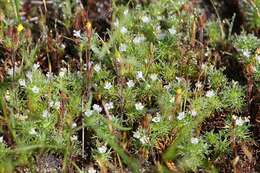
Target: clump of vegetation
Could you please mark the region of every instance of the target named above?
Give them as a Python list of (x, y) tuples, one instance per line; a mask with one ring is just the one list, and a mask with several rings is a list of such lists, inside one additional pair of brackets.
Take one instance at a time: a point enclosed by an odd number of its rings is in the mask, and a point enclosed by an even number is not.
[[(69, 1), (38, 2), (42, 5), (36, 9), (35, 3), (30, 6), (31, 10), (25, 11), (28, 3), (20, 1), (3, 1), (0, 15), (0, 53), (1, 57), (0, 76), (1, 81), (0, 92), (0, 172), (38, 172), (42, 170), (46, 172), (122, 172), (220, 172), (244, 170), (243, 166), (254, 167), (255, 159), (251, 148), (254, 141), (251, 129), (252, 117), (246, 108), (254, 87), (259, 87), (260, 72), (260, 39), (253, 33), (244, 32), (232, 35), (230, 27), (225, 35), (219, 22), (214, 18), (204, 22), (200, 13), (202, 8), (186, 0), (163, 0), (150, 3), (133, 3), (122, 5), (116, 1), (111, 3), (112, 14), (108, 19), (111, 25), (102, 35), (96, 31), (99, 25), (89, 18), (83, 4)], [(219, 49), (223, 41), (234, 48), (234, 52), (224, 52), (232, 55), (234, 59), (243, 65), (244, 73), (248, 80), (248, 84), (243, 86), (240, 82), (226, 76), (224, 67), (219, 68)], [(97, 11), (105, 6), (99, 4)], [(250, 18), (250, 23), (259, 20)], [(210, 118), (218, 123), (210, 123)], [(6, 13), (11, 9), (15, 13)], [(25, 15), (21, 16), (22, 11)]]

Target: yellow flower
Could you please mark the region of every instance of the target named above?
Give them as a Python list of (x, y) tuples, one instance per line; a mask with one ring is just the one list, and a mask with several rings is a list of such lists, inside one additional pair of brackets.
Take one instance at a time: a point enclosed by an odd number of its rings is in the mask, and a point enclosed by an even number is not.
[(86, 24), (86, 27), (89, 31), (92, 27), (92, 26), (91, 22), (88, 21)]
[(176, 90), (177, 95), (178, 94), (181, 94), (182, 92), (182, 88), (181, 90), (180, 88)]
[(17, 30), (19, 33), (23, 31), (24, 30), (24, 26), (21, 24), (19, 24), (17, 28)]

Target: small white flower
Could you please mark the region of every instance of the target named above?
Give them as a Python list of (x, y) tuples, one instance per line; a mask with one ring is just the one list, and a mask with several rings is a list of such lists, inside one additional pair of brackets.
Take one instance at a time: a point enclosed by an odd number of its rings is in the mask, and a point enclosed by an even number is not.
[(114, 106), (113, 102), (108, 102), (110, 103), (106, 103), (105, 106), (107, 110), (113, 109), (114, 107)]
[(143, 72), (142, 71), (138, 71), (136, 74), (136, 78), (139, 80), (140, 79), (144, 79), (143, 76)]
[[(13, 68), (11, 68), (7, 70), (7, 74), (10, 76), (13, 76), (14, 72), (13, 74), (14, 71)], [(15, 72), (16, 74), (16, 71)]]
[(25, 87), (26, 85), (26, 81), (23, 79), (19, 79), (19, 85)]
[(123, 13), (126, 17), (128, 14), (129, 10), (127, 9), (126, 10), (125, 9)]
[(125, 44), (120, 44), (119, 49), (120, 52), (125, 52), (127, 48), (127, 45)]
[(245, 50), (242, 52), (243, 56), (246, 56), (244, 57), (249, 58), (251, 56), (251, 52), (247, 50)]
[(60, 101), (58, 101), (54, 103), (54, 105), (55, 109), (59, 109), (61, 105)]
[(139, 139), (142, 144), (148, 144), (149, 142), (149, 138), (145, 135), (144, 135)]
[(191, 143), (194, 144), (198, 144), (199, 143), (199, 139), (194, 137), (191, 138)]
[(60, 45), (62, 49), (65, 49), (66, 47), (67, 46), (63, 43)]
[(170, 99), (170, 103), (174, 103), (175, 101), (175, 97), (174, 96)]
[(88, 110), (84, 112), (84, 115), (87, 117), (89, 117), (93, 114), (93, 110)]
[(241, 117), (239, 117), (235, 120), (235, 124), (238, 126), (242, 126), (245, 122)]
[(141, 136), (141, 134), (139, 130), (135, 132), (134, 131), (133, 136), (134, 138), (139, 139)]
[(67, 72), (67, 69), (65, 68), (61, 68), (59, 74), (60, 77), (64, 77)]
[(50, 117), (50, 114), (48, 110), (47, 109), (43, 111), (42, 116), (42, 117), (46, 118)]
[(105, 87), (103, 88), (108, 90), (112, 88), (112, 84), (111, 83), (106, 81), (104, 86)]
[(257, 55), (256, 58), (257, 63), (259, 63), (260, 65), (260, 55)]
[(177, 117), (178, 120), (183, 120), (185, 117), (185, 112), (180, 112)]
[(206, 97), (210, 97), (208, 98), (215, 96), (215, 94), (213, 90), (210, 90), (206, 92)]
[(205, 70), (207, 66), (207, 64), (206, 63), (202, 63), (201, 68), (201, 69)]
[(52, 79), (53, 77), (53, 73), (51, 72), (47, 72), (46, 76), (48, 79)]
[(107, 147), (103, 145), (104, 146), (98, 147), (98, 152), (102, 154), (106, 153), (107, 149)]
[(199, 80), (195, 85), (198, 89), (202, 88), (203, 85), (202, 84)]
[(123, 26), (120, 31), (121, 31), (122, 34), (126, 34), (128, 32), (127, 28)]
[(94, 104), (93, 106), (93, 110), (99, 113), (103, 110), (102, 109), (98, 104)]
[(152, 81), (156, 81), (158, 79), (158, 75), (156, 74), (152, 74), (151, 73), (150, 78)]
[(147, 23), (146, 24), (150, 22), (150, 18), (146, 16), (143, 16), (142, 19), (143, 23)]
[(3, 143), (4, 139), (3, 141), (3, 136), (1, 136), (0, 139), (0, 143)]
[(194, 118), (197, 114), (197, 113), (193, 108), (193, 111), (192, 109), (190, 113)]
[(73, 36), (79, 38), (81, 38), (81, 31), (80, 30), (76, 31), (78, 30), (73, 30)]
[(100, 64), (96, 64), (95, 66), (94, 64), (94, 69), (97, 73), (98, 72), (101, 70), (101, 65)]
[(37, 133), (35, 129), (36, 128), (31, 128), (31, 130), (29, 132), (30, 135), (36, 135)]
[(145, 41), (145, 37), (143, 36), (137, 36), (133, 39), (133, 43), (136, 44), (136, 45), (141, 43)]
[(152, 122), (153, 122), (157, 123), (161, 121), (161, 117), (160, 114), (157, 114), (156, 116), (152, 118)]
[(74, 136), (71, 136), (70, 140), (71, 138), (71, 141), (77, 141), (78, 139), (77, 135), (72, 135)]
[(134, 87), (135, 83), (134, 84), (133, 80), (129, 80), (127, 83), (127, 86), (130, 88)]
[(33, 69), (36, 70), (40, 67), (39, 63), (38, 62), (35, 64), (33, 64)]
[(168, 85), (164, 85), (164, 88), (167, 90), (169, 90), (171, 86), (170, 85), (169, 83)]
[(137, 111), (139, 111), (143, 110), (144, 107), (141, 102), (139, 102), (135, 104), (135, 107)]
[(72, 124), (72, 128), (76, 128), (77, 126), (77, 125), (74, 121)]
[(38, 94), (40, 90), (37, 86), (35, 86), (32, 88), (32, 92), (36, 94)]
[(97, 172), (93, 167), (89, 167), (88, 169), (88, 173), (97, 173)]
[(175, 35), (176, 33), (176, 29), (173, 27), (169, 29), (168, 30), (171, 35)]

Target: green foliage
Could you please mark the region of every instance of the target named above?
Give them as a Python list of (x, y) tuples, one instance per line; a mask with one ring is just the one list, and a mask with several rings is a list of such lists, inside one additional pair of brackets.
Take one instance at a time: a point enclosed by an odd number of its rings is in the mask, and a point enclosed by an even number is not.
[[(138, 4), (133, 9), (113, 2), (113, 14), (111, 26), (111, 30), (107, 31), (109, 39), (103, 40), (93, 28), (87, 26), (78, 15), (85, 12), (73, 1), (52, 1), (55, 8), (52, 12), (59, 18), (55, 22), (55, 26), (45, 20), (49, 14), (42, 14), (38, 24), (32, 25), (29, 21), (24, 22), (26, 31), (15, 32), (17, 41), (5, 33), (10, 29), (7, 20), (1, 21), (0, 44), (18, 63), (15, 68), (8, 66), (5, 79), (0, 86), (0, 105), (1, 123), (0, 132), (9, 138), (0, 140), (0, 172), (12, 172), (21, 165), (35, 172), (36, 158), (45, 153), (53, 153), (60, 158), (63, 172), (70, 172), (72, 164), (80, 173), (92, 168), (102, 172), (114, 172), (118, 170), (135, 172), (148, 171), (155, 169), (168, 172), (163, 162), (173, 161), (182, 172), (211, 170), (216, 172), (215, 161), (224, 156), (232, 157), (232, 143), (239, 144), (251, 140), (248, 119), (240, 117), (245, 106), (245, 86), (239, 85), (237, 81), (233, 81), (226, 76), (224, 68), (217, 68), (214, 56), (219, 54), (217, 49), (222, 40), (219, 23), (211, 21), (206, 25), (209, 47), (198, 45), (196, 33), (197, 15), (201, 12), (199, 8), (192, 11), (188, 0), (163, 0), (142, 6)], [(232, 44), (238, 51), (239, 58), (244, 65), (251, 64), (255, 69), (253, 76), (256, 83), (259, 75), (259, 63), (257, 49), (260, 45), (259, 39), (255, 36), (244, 32), (240, 35), (233, 36)], [(221, 115), (230, 115), (225, 120), (225, 129), (213, 131), (201, 131), (201, 127), (207, 122), (207, 118)], [(27, 33), (36, 26), (39, 30), (36, 36)], [(0, 8), (6, 11), (12, 7), (4, 4)], [(17, 12), (20, 8), (19, 3), (13, 3)], [(13, 19), (14, 16), (7, 14), (4, 19)], [(74, 27), (82, 30), (70, 31)], [(10, 26), (17, 28), (16, 23)], [(35, 38), (40, 33), (40, 39)], [(89, 165), (84, 162), (86, 158)], [(152, 157), (154, 162), (150, 162)], [(62, 61), (58, 62), (63, 57)]]

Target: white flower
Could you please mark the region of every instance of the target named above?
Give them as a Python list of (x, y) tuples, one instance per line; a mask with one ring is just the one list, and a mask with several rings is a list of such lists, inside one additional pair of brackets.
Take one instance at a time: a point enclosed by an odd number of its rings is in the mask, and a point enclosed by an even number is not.
[(142, 71), (138, 71), (136, 74), (136, 78), (139, 80), (140, 79), (144, 79), (143, 76), (143, 72)]
[(239, 117), (235, 120), (235, 124), (238, 126), (242, 126), (245, 122), (241, 117)]
[(191, 138), (191, 143), (194, 144), (198, 144), (199, 143), (199, 139), (194, 137)]
[(31, 130), (29, 132), (30, 135), (36, 135), (37, 133), (35, 129), (36, 128), (31, 128)]
[(81, 31), (79, 29), (78, 31), (74, 30), (73, 31), (73, 36), (79, 38), (81, 38)]
[(135, 107), (137, 111), (139, 111), (143, 110), (144, 107), (141, 102), (139, 102), (135, 104)]
[(145, 37), (143, 36), (136, 36), (133, 40), (134, 45), (135, 44), (139, 44), (145, 41)]
[(88, 110), (84, 112), (84, 115), (87, 117), (89, 117), (93, 114), (93, 110)]
[(169, 90), (171, 86), (169, 83), (168, 85), (164, 85), (164, 88), (167, 90)]
[(58, 101), (54, 103), (54, 107), (57, 109), (59, 109), (61, 105), (60, 101)]
[(152, 74), (151, 73), (150, 78), (152, 81), (156, 81), (158, 79), (158, 75), (156, 74)]
[(33, 64), (33, 69), (36, 70), (40, 67), (39, 63), (38, 62), (35, 64)]
[(120, 52), (125, 52), (127, 48), (127, 45), (125, 44), (120, 44), (119, 49)]
[(19, 79), (19, 85), (25, 87), (26, 85), (26, 81), (23, 79)]
[(50, 117), (50, 114), (48, 110), (47, 109), (43, 111), (42, 116), (42, 117), (46, 118)]
[(142, 19), (143, 22), (147, 24), (148, 23), (150, 22), (150, 18), (146, 16), (143, 16)]
[(77, 135), (72, 135), (74, 136), (71, 136), (70, 140), (71, 138), (71, 141), (77, 141), (78, 139)]
[(149, 142), (149, 138), (145, 135), (144, 135), (139, 139), (142, 144), (148, 144)]
[(247, 50), (245, 50), (242, 52), (243, 56), (246, 56), (244, 57), (249, 58), (251, 56), (251, 52)]
[(53, 73), (51, 72), (47, 72), (46, 76), (48, 79), (52, 79), (53, 77)]
[(175, 101), (175, 97), (174, 96), (170, 99), (170, 103), (174, 103)]
[(111, 83), (106, 81), (104, 86), (105, 87), (103, 88), (108, 90), (112, 88), (112, 84)]
[(198, 89), (202, 88), (203, 85), (202, 84), (199, 80), (195, 85)]
[(1, 136), (0, 139), (0, 143), (3, 143), (3, 136)]
[(108, 102), (110, 103), (106, 103), (105, 106), (107, 110), (113, 109), (114, 107), (114, 106), (113, 102)]
[(88, 169), (88, 173), (97, 173), (97, 172), (93, 167), (89, 167)]
[(103, 145), (104, 146), (98, 147), (98, 152), (102, 154), (106, 153), (107, 149), (107, 147)]
[(215, 96), (215, 94), (213, 90), (210, 90), (206, 92), (206, 97), (211, 97)]
[(32, 89), (32, 92), (36, 94), (38, 94), (40, 90), (38, 87), (34, 86)]
[(152, 122), (153, 122), (157, 123), (161, 121), (161, 117), (160, 114), (157, 114), (156, 116), (152, 118)]
[(122, 34), (126, 34), (128, 32), (127, 28), (123, 26), (120, 31), (121, 31)]
[(99, 113), (103, 110), (102, 109), (98, 104), (94, 104), (93, 106), (93, 110)]
[(178, 120), (183, 120), (185, 117), (185, 112), (180, 112), (177, 117)]
[(97, 73), (98, 72), (102, 69), (101, 68), (100, 64), (96, 64), (95, 66), (94, 64), (94, 69)]
[(135, 83), (134, 84), (133, 80), (129, 80), (127, 83), (127, 86), (130, 88), (134, 87)]
[(168, 30), (171, 35), (175, 35), (176, 33), (176, 29), (173, 27), (169, 29)]
[(257, 63), (259, 63), (260, 65), (260, 55), (257, 55), (256, 58)]
[(207, 64), (206, 63), (202, 63), (201, 65), (201, 69), (205, 70), (207, 66)]
[(134, 131), (133, 136), (134, 138), (139, 139), (141, 136), (141, 134), (139, 130), (135, 132)]
[(193, 108), (193, 111), (192, 109), (190, 113), (194, 118), (197, 114), (197, 113)]
[(72, 124), (72, 128), (76, 128), (77, 126), (77, 125), (74, 121)]
[(60, 77), (64, 77), (67, 72), (67, 69), (65, 68), (61, 68), (59, 74)]
[(128, 10), (127, 8), (126, 11), (125, 9), (123, 13), (126, 17), (127, 16), (129, 11)]

